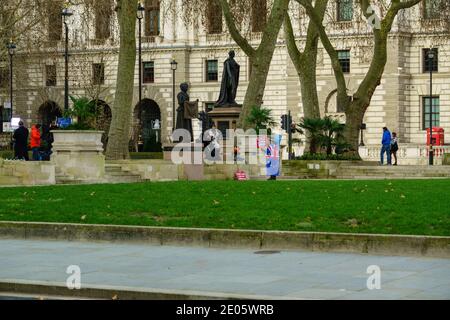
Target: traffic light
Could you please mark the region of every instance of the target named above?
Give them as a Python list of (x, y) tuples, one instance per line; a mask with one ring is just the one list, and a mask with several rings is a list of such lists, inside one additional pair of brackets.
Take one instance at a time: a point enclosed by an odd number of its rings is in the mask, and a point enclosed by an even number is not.
[(288, 116), (289, 115), (285, 114), (281, 116), (281, 128), (284, 130), (288, 130)]

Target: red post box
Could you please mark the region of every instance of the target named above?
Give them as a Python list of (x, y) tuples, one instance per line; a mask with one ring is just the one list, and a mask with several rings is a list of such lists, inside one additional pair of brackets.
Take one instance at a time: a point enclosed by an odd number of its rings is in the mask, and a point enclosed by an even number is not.
[[(433, 145), (436, 146), (443, 146), (444, 144), (444, 129), (440, 127), (433, 127), (432, 129), (432, 133)], [(427, 145), (430, 145), (430, 130), (431, 129), (427, 128)]]

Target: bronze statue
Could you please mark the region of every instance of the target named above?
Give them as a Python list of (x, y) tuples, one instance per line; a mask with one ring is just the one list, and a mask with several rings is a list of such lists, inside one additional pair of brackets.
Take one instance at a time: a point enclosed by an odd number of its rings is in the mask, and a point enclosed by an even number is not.
[(198, 109), (197, 111), (198, 106), (197, 102), (191, 103), (189, 101), (190, 98), (187, 92), (190, 86), (186, 83), (182, 83), (180, 86), (181, 92), (177, 96), (178, 101), (178, 105), (176, 119), (176, 129), (184, 129), (190, 132), (191, 137), (191, 141), (193, 141), (192, 119), (197, 117)]
[(225, 60), (224, 65), (220, 94), (219, 98), (215, 105), (219, 107), (229, 106), (233, 106), (238, 105), (235, 101), (239, 82), (239, 77), (240, 67), (238, 63), (234, 59), (235, 53), (233, 50), (229, 52), (229, 57)]

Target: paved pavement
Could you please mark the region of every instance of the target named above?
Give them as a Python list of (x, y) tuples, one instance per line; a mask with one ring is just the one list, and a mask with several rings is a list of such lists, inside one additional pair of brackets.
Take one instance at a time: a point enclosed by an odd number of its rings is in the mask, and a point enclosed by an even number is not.
[[(68, 276), (65, 271), (69, 265), (78, 265), (81, 269), (81, 282), (83, 287), (96, 286), (111, 286), (154, 289), (199, 291), (205, 293), (230, 293), (250, 296), (255, 295), (286, 299), (450, 299), (450, 259), (377, 256), (337, 253), (299, 252), (258, 252), (240, 249), (218, 249), (190, 247), (152, 246), (148, 245), (86, 242), (20, 240), (1, 239), (0, 244), (0, 281), (7, 279), (56, 282), (65, 284)], [(367, 268), (372, 265), (378, 265), (381, 270), (381, 290), (367, 290)]]

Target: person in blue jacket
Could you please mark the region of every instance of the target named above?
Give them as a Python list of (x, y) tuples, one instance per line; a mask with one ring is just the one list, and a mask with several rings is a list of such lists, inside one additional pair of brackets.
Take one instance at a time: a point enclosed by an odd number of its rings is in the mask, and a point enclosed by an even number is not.
[(391, 134), (387, 127), (383, 127), (382, 145), (381, 152), (381, 165), (383, 165), (384, 161), (384, 153), (386, 153), (387, 157), (387, 164), (390, 165), (391, 165), (391, 139), (392, 139)]

